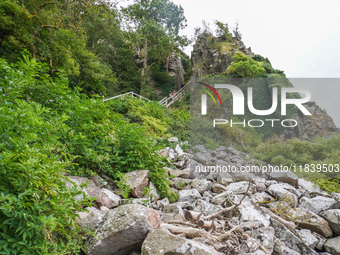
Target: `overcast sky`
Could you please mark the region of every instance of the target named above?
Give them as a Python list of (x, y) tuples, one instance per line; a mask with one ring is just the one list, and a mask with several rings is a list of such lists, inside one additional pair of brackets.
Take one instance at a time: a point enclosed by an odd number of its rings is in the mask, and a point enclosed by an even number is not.
[[(209, 0), (172, 0), (175, 4), (180, 4), (184, 9), (188, 26), (180, 33), (190, 38), (194, 35), (194, 27), (202, 27), (202, 19), (213, 25), (215, 20), (227, 22), (232, 29), (237, 21), (246, 47), (251, 47), (253, 52), (268, 58), (271, 62), (274, 68), (283, 70), (288, 78), (340, 78), (340, 0), (334, 0)], [(340, 86), (332, 84), (332, 91), (311, 86), (312, 99), (329, 112), (339, 128), (340, 126), (340, 104), (339, 100)], [(317, 97), (327, 91), (327, 100)], [(184, 49), (189, 56), (193, 46)]]

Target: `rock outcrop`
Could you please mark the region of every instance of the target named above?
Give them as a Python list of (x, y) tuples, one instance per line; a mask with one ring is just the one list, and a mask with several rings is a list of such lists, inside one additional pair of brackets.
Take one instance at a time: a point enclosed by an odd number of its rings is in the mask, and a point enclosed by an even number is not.
[(182, 65), (181, 58), (180, 56), (176, 57), (175, 53), (168, 58), (167, 63), (168, 74), (169, 76), (174, 78), (174, 88), (177, 92), (179, 90), (184, 83), (184, 78), (185, 72)]
[(305, 108), (313, 115), (307, 116), (300, 111), (292, 118), (297, 121), (298, 125), (293, 128), (287, 128), (283, 135), (285, 139), (290, 139), (295, 137), (301, 139), (306, 140), (310, 140), (316, 136), (325, 137), (338, 133), (340, 133), (340, 131), (334, 123), (332, 118), (328, 115), (326, 111), (322, 109), (314, 102), (308, 102), (304, 104)]
[(247, 55), (254, 56), (250, 48), (246, 48), (242, 41), (237, 40), (236, 38), (232, 38), (232, 42), (227, 42), (221, 38), (216, 37), (209, 33), (202, 33), (197, 39), (193, 48), (192, 54), (192, 69), (193, 77), (198, 79), (208, 74), (216, 75), (225, 72), (227, 68), (233, 60), (233, 54), (237, 51), (241, 51)]

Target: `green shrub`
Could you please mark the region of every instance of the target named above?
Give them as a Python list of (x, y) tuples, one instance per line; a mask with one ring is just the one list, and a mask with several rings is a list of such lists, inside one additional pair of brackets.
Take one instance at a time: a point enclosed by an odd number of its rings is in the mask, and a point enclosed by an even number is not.
[[(158, 148), (149, 133), (161, 134), (165, 132), (167, 123), (162, 107), (157, 107), (153, 104), (140, 105), (137, 100), (133, 100), (132, 108), (120, 104), (120, 110), (131, 114), (136, 123), (132, 124), (122, 115), (111, 110), (117, 103), (102, 101), (100, 97), (88, 98), (77, 89), (69, 89), (66, 76), (53, 79), (48, 75), (48, 68), (25, 54), (22, 60), (12, 67), (0, 58), (0, 71), (3, 75), (0, 79), (0, 120), (2, 124), (0, 128), (0, 237), (0, 254), (72, 254), (80, 252), (82, 241), (80, 229), (76, 223), (77, 217), (76, 211), (81, 211), (83, 207), (91, 204), (81, 201), (76, 202), (73, 198), (81, 192), (64, 187), (66, 179), (62, 173), (69, 172), (76, 175), (89, 175), (95, 173), (105, 173), (117, 181), (125, 172), (141, 169), (149, 169), (151, 179), (163, 197), (167, 196), (173, 201), (177, 197), (170, 189), (167, 172), (163, 167), (162, 160), (156, 152)], [(158, 127), (151, 123), (152, 118), (159, 120), (162, 127)]]
[(1, 60), (0, 68), (5, 75), (0, 82), (1, 91), (5, 92), (0, 95), (0, 123), (0, 155), (1, 161), (0, 166), (0, 254), (73, 254), (79, 252), (81, 248), (82, 240), (79, 227), (76, 222), (78, 217), (75, 211), (82, 211), (83, 206), (88, 205), (82, 200), (76, 202), (73, 197), (82, 193), (74, 188), (68, 188), (64, 185), (67, 178), (61, 174), (73, 166), (71, 162), (74, 157), (66, 154), (66, 150), (59, 140), (59, 134), (67, 132), (69, 128), (65, 123), (67, 116), (54, 113), (48, 109), (35, 102), (27, 102), (18, 98), (22, 94), (16, 85), (28, 84), (29, 80), (22, 71), (14, 71)]
[(234, 61), (228, 67), (226, 71), (227, 75), (231, 77), (238, 78), (249, 78), (256, 77), (265, 72), (265, 70), (260, 62), (257, 62), (250, 57), (241, 52), (237, 51), (233, 57)]

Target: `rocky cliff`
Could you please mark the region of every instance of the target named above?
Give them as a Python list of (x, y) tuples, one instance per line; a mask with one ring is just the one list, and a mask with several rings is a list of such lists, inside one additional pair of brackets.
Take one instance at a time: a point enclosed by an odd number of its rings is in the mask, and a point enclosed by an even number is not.
[(326, 111), (322, 109), (314, 102), (309, 102), (304, 104), (307, 110), (313, 115), (307, 116), (299, 112), (293, 117), (299, 124), (293, 128), (288, 128), (283, 135), (285, 139), (295, 138), (294, 137), (305, 140), (310, 140), (316, 136), (325, 137), (332, 135), (336, 133), (340, 133), (340, 131), (334, 123), (332, 118), (328, 115)]
[[(209, 33), (203, 33), (198, 36), (193, 49), (192, 56), (192, 74), (194, 79), (199, 79), (207, 75), (217, 75), (224, 74), (229, 65), (233, 62), (233, 55), (239, 51), (251, 57), (256, 61), (260, 61), (263, 67), (265, 68), (267, 77), (274, 78), (269, 75), (274, 74), (283, 82), (292, 86), (289, 81), (281, 71), (273, 69), (268, 59), (266, 59), (259, 55), (255, 55), (251, 50), (251, 48), (246, 48), (243, 42), (232, 36), (228, 42), (221, 37), (216, 37)], [(314, 102), (309, 102), (304, 105), (312, 114), (312, 116), (305, 116), (300, 112), (293, 117), (299, 124), (295, 128), (287, 129), (281, 137), (284, 139), (297, 138), (305, 140), (310, 140), (317, 136), (323, 137), (332, 135), (340, 132), (329, 115)], [(270, 91), (270, 85), (268, 85), (267, 91)]]
[(204, 76), (209, 74), (214, 75), (223, 73), (231, 63), (233, 60), (232, 56), (235, 52), (240, 51), (247, 55), (254, 56), (251, 50), (251, 48), (247, 48), (242, 41), (238, 40), (234, 37), (232, 39), (230, 43), (221, 38), (216, 37), (209, 33), (203, 33), (199, 35), (194, 45), (192, 53), (192, 73), (194, 78), (201, 78)]

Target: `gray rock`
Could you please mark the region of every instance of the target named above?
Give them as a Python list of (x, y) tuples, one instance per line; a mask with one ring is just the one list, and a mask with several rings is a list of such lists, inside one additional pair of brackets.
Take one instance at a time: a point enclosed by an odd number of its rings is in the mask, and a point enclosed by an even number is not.
[(278, 239), (276, 239), (274, 245), (274, 251), (279, 255), (301, 255), (300, 253), (296, 251), (291, 249), (288, 247), (282, 242)]
[(211, 181), (205, 180), (198, 180), (196, 179), (191, 181), (191, 188), (196, 189), (197, 189), (199, 193), (203, 194), (204, 192), (208, 191), (209, 188), (211, 184)]
[(224, 205), (227, 201), (227, 204), (230, 204), (230, 201), (233, 201), (238, 200), (234, 194), (230, 191), (225, 191), (215, 196), (211, 199), (211, 203), (218, 205)]
[(290, 216), (292, 221), (297, 224), (302, 228), (312, 230), (310, 231), (316, 232), (320, 234), (325, 237), (329, 237), (332, 236), (332, 231), (328, 223), (325, 219), (306, 209), (299, 209), (301, 208), (295, 209), (293, 208), (288, 210), (288, 212)]
[(185, 222), (186, 220), (184, 216), (184, 215), (179, 214), (175, 213), (162, 213), (161, 216), (161, 221), (164, 222), (177, 221)]
[(132, 196), (137, 198), (141, 198), (144, 196), (143, 192), (147, 186), (148, 184), (148, 180), (149, 170), (137, 170), (128, 173), (124, 175), (124, 179), (126, 180), (126, 184), (130, 187)]
[(157, 211), (138, 205), (131, 204), (129, 205), (124, 205), (111, 210), (105, 216), (102, 222), (96, 230), (96, 237), (90, 237), (85, 244), (88, 255), (123, 255), (128, 254), (133, 251), (139, 250), (145, 238), (150, 230), (158, 228), (160, 223), (160, 217)]
[(258, 221), (262, 223), (264, 225), (262, 226), (268, 227), (270, 223), (269, 219), (270, 219), (269, 215), (264, 214), (262, 211), (258, 210), (253, 202), (252, 202), (247, 196), (237, 208), (237, 212), (238, 211), (240, 216), (240, 220), (244, 222), (245, 221)]
[[(298, 237), (282, 224), (279, 222), (273, 219), (271, 219), (271, 225), (275, 230), (275, 236), (283, 243), (289, 248), (295, 251), (296, 252), (303, 254), (311, 254), (311, 248), (310, 248)], [(288, 254), (286, 253), (281, 253), (284, 254)]]
[(317, 185), (311, 182), (304, 179), (299, 178), (298, 181), (298, 186), (303, 189), (307, 191), (308, 192), (320, 192), (321, 190), (321, 188)]
[(161, 198), (157, 191), (157, 189), (151, 181), (150, 181), (148, 186), (149, 190), (147, 194), (145, 195), (152, 201), (153, 201), (157, 200)]
[(203, 255), (222, 255), (218, 252), (211, 247), (205, 245), (191, 240), (186, 239), (176, 235), (172, 234), (166, 229), (157, 229), (150, 232), (143, 243), (141, 251), (142, 251), (142, 255)]
[(217, 182), (217, 183), (225, 186), (229, 185), (229, 184), (234, 182), (234, 179), (232, 178), (226, 178), (219, 176), (218, 175)]
[[(103, 188), (103, 189), (96, 185), (94, 181), (89, 181), (89, 179), (84, 177), (73, 176), (69, 176), (69, 178), (74, 184), (70, 182), (66, 182), (66, 187), (72, 187), (75, 183), (75, 185), (80, 186), (84, 184), (85, 183), (87, 183), (87, 186), (86, 186), (81, 189), (85, 194), (86, 195), (90, 197), (95, 197), (94, 203), (96, 203), (98, 207), (103, 206), (110, 208), (117, 206), (120, 198), (109, 190)], [(83, 199), (83, 195), (82, 194), (75, 197), (76, 201)]]
[(188, 206), (188, 204), (184, 202), (177, 202), (179, 203), (175, 203), (164, 206), (163, 211), (165, 213), (173, 213), (181, 215), (184, 215), (184, 212), (182, 208)]
[(155, 203), (155, 207), (154, 208), (158, 210), (163, 210), (164, 207), (170, 204), (169, 200), (167, 197), (161, 200), (159, 200)]
[(268, 187), (274, 184), (277, 184), (278, 182), (274, 180), (266, 180), (265, 184), (266, 186), (267, 187)]
[(198, 162), (203, 164), (204, 166), (209, 161), (211, 157), (208, 157), (208, 155), (201, 153), (197, 153), (194, 155), (194, 159)]
[(340, 255), (340, 236), (335, 238), (329, 239), (325, 242), (324, 246), (327, 252), (331, 253), (333, 255)]
[(200, 199), (196, 201), (193, 206), (190, 206), (189, 209), (195, 211), (199, 212), (203, 212), (204, 214), (205, 215), (209, 215), (218, 211), (224, 208), (221, 206), (212, 204)]
[(266, 191), (267, 188), (265, 184), (266, 182), (267, 181), (263, 178), (256, 178), (255, 181), (255, 187), (257, 192), (262, 192)]
[(296, 195), (286, 189), (285, 188), (283, 184), (273, 184), (271, 185), (270, 185), (267, 191), (269, 194), (278, 199), (283, 199), (293, 205), (296, 206), (298, 200)]
[(287, 183), (293, 186), (293, 187), (297, 187), (298, 178), (297, 175), (292, 172), (286, 172), (288, 173), (282, 172), (271, 172), (266, 174), (268, 179), (275, 180), (281, 182)]
[(177, 161), (177, 155), (174, 150), (169, 148), (168, 153), (168, 160), (173, 161)]
[(167, 167), (168, 174), (173, 176), (187, 179), (190, 178), (191, 173), (190, 168), (188, 168), (181, 170), (175, 170), (168, 168)]
[(324, 246), (324, 242), (325, 243), (327, 239), (323, 236), (315, 232), (312, 233), (314, 237), (318, 240), (318, 242), (315, 247), (315, 248), (319, 250), (323, 250)]
[(180, 140), (176, 137), (172, 137), (168, 138), (168, 141), (171, 143), (178, 143), (179, 141)]
[(331, 209), (333, 210), (329, 210), (321, 212), (319, 215), (325, 219), (326, 219), (329, 224), (329, 225), (335, 234), (340, 235), (340, 209)]
[(186, 179), (178, 177), (176, 177), (171, 179), (170, 180), (171, 184), (172, 182), (172, 187), (176, 188), (178, 190), (186, 189), (190, 189), (192, 180), (190, 179)]
[(270, 195), (265, 192), (260, 192), (262, 193), (256, 193), (252, 194), (251, 198), (254, 203), (258, 203), (262, 204), (267, 202), (275, 200), (274, 199), (274, 198), (270, 196)]
[(78, 214), (80, 218), (78, 219), (78, 223), (82, 230), (83, 230), (86, 228), (87, 228), (92, 231), (94, 231), (97, 224), (99, 224), (103, 219), (106, 213), (105, 211), (99, 210), (94, 207), (87, 207), (88, 212), (78, 212)]
[[(226, 186), (226, 191), (230, 191), (234, 193), (235, 194), (245, 194), (248, 188), (249, 184), (249, 182), (247, 181), (240, 181), (242, 182), (238, 182), (230, 183), (230, 184)], [(254, 190), (254, 186), (251, 182), (250, 184), (249, 193), (252, 193)]]
[(297, 236), (308, 246), (313, 249), (315, 248), (318, 243), (318, 239), (313, 235), (311, 231), (306, 229), (301, 229), (303, 230), (297, 230)]
[(226, 187), (225, 186), (218, 183), (213, 183), (211, 187), (212, 192), (220, 194), (221, 193), (226, 191)]
[(270, 227), (262, 227), (257, 230), (257, 238), (264, 247), (271, 253), (273, 252), (274, 248), (275, 231), (272, 227), (268, 226)]
[(184, 153), (180, 146), (177, 144), (175, 148), (175, 152), (177, 153), (178, 157), (182, 157)]
[(104, 195), (103, 200), (103, 206), (105, 206), (109, 208), (112, 208), (118, 206), (119, 204), (120, 198), (121, 200), (120, 196), (117, 195), (111, 191), (105, 188), (102, 188), (101, 191), (108, 196), (106, 198)]
[(224, 151), (219, 151), (216, 153), (216, 157), (219, 159), (223, 159), (222, 160), (226, 158), (228, 154)]
[(321, 196), (317, 196), (315, 197), (310, 199), (305, 197), (301, 198), (300, 203), (298, 207), (301, 208), (309, 209), (311, 211), (317, 214), (322, 211), (334, 208), (338, 203), (335, 199)]
[(201, 194), (195, 189), (191, 189), (189, 190), (183, 190), (179, 191), (179, 202), (187, 201), (191, 201), (192, 202), (200, 198), (202, 198)]

